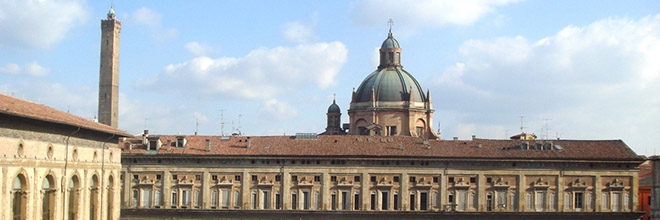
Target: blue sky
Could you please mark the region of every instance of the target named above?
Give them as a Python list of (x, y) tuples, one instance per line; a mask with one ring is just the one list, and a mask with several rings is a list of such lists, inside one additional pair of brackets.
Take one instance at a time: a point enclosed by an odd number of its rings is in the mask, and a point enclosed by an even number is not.
[(377, 65), (377, 49), (387, 35), (389, 18), (394, 19), (393, 34), (402, 47), (402, 65), (431, 93), (435, 111), (433, 128), (441, 130), (443, 139), (479, 137), (500, 139), (520, 132), (522, 115), (524, 131), (536, 133), (540, 138), (585, 139), (622, 139), (640, 155), (660, 154), (656, 149), (660, 134), (660, 1), (521, 1), (507, 0), (485, 1), (309, 1), (34, 1), (0, 0), (0, 92), (47, 105), (85, 118), (94, 119), (97, 107), (100, 25), (112, 3), (122, 26), (120, 68), (120, 128), (136, 135), (147, 129), (156, 134), (194, 134), (217, 135), (240, 131), (245, 135), (276, 135), (324, 131), (327, 107), (331, 104), (334, 95), (343, 112), (342, 122), (348, 122), (347, 110), (352, 91)]

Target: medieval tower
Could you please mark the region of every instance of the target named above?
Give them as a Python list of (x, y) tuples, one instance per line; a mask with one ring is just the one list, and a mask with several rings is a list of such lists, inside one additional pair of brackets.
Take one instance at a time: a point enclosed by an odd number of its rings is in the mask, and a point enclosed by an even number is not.
[(118, 124), (118, 98), (119, 76), (119, 56), (120, 42), (121, 22), (115, 18), (115, 14), (114, 9), (111, 8), (107, 15), (107, 19), (101, 21), (101, 27), (102, 33), (101, 37), (100, 58), (99, 94), (98, 103), (98, 122), (117, 128)]

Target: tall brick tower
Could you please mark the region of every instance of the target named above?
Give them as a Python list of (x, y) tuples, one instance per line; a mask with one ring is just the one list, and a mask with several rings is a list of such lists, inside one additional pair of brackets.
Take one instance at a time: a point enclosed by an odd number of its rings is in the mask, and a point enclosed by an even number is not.
[(100, 53), (100, 68), (99, 87), (98, 110), (98, 122), (117, 128), (118, 124), (118, 98), (119, 76), (119, 62), (120, 42), (121, 22), (115, 18), (115, 13), (113, 8), (111, 8), (107, 15), (107, 19), (101, 21), (101, 29), (102, 31)]

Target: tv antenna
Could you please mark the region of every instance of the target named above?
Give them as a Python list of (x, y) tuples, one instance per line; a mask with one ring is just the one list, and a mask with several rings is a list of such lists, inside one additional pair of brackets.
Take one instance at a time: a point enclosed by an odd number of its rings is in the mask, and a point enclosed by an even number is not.
[(524, 116), (520, 116), (520, 130), (521, 134), (524, 133), (523, 131), (525, 127), (523, 126), (523, 122)]
[(225, 110), (223, 109), (220, 110), (221, 116), (220, 122), (221, 128), (221, 136), (225, 137), (223, 136), (225, 136), (224, 130), (224, 126), (225, 124), (223, 115)]

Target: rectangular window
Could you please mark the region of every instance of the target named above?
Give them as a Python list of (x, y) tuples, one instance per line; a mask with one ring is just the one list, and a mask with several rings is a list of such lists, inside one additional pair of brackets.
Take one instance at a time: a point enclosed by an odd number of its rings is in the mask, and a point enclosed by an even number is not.
[(354, 182), (360, 182), (361, 180), (360, 181), (360, 176), (354, 176)]
[(399, 182), (400, 180), (399, 176), (394, 176), (393, 178), (393, 182)]
[(584, 198), (583, 197), (583, 192), (575, 192), (574, 195), (574, 205), (576, 210), (580, 210), (584, 208), (583, 205)]
[(157, 180), (161, 180), (162, 178), (163, 177), (159, 174), (157, 174), (156, 177)]
[(297, 175), (292, 175), (291, 178), (292, 182), (297, 182), (298, 180), (298, 179)]
[(390, 136), (394, 136), (397, 135), (397, 127), (395, 126), (389, 126), (385, 127), (387, 128), (387, 130), (388, 133), (386, 133)]
[(337, 176), (331, 176), (331, 181), (333, 182), (337, 182)]
[(395, 210), (399, 210), (399, 198), (398, 194), (395, 193), (393, 196), (393, 209)]
[(218, 195), (218, 191), (216, 190), (212, 190), (211, 193), (211, 208), (214, 208), (214, 210), (217, 206)]
[(359, 135), (368, 135), (368, 131), (366, 127), (360, 126), (359, 128), (358, 126), (358, 131)]
[(279, 192), (275, 193), (275, 209), (281, 209), (281, 198)]
[(298, 202), (297, 198), (297, 194), (295, 193), (293, 193), (292, 196), (291, 202), (292, 206), (292, 209), (295, 210), (297, 209)]
[(433, 183), (438, 183), (439, 181), (439, 177), (433, 177)]
[[(319, 176), (314, 176), (314, 182), (321, 182), (321, 177)], [(336, 181), (336, 177), (335, 175), (335, 180), (333, 181)]]
[(619, 192), (615, 192), (611, 194), (613, 195), (612, 196), (611, 209), (614, 212), (619, 212), (621, 207), (621, 193)]
[(195, 190), (194, 193), (195, 191), (194, 200), (194, 206), (196, 207), (200, 207), (201, 201), (202, 200), (201, 195), (201, 190)]
[(314, 197), (315, 195), (314, 200), (315, 208), (316, 210), (320, 210), (321, 208), (321, 201), (320, 194), (319, 192), (315, 192)]
[(235, 191), (234, 194), (234, 206), (237, 207), (241, 207), (241, 199), (239, 191)]
[(252, 175), (251, 177), (251, 181), (255, 182), (258, 181), (258, 176), (256, 175)]
[(501, 208), (502, 209), (506, 208), (507, 200), (507, 191), (505, 190), (498, 190), (496, 195), (497, 197), (497, 208)]
[(370, 198), (370, 208), (371, 210), (375, 210), (376, 208), (376, 194), (372, 192)]
[(310, 196), (309, 192), (304, 191), (303, 194), (303, 210), (309, 210), (310, 208)]
[(152, 197), (152, 191), (150, 188), (146, 188), (142, 190), (141, 201), (141, 207), (145, 208), (149, 208), (151, 207)]
[(571, 202), (572, 204), (571, 198), (571, 194), (567, 192), (566, 194), (565, 192), (564, 199), (564, 209), (566, 210), (570, 210), (571, 208)]
[(536, 196), (535, 207), (536, 211), (544, 211), (546, 206), (546, 192), (536, 192)]
[(354, 210), (360, 210), (360, 194), (356, 193), (355, 195), (354, 193)]
[(233, 178), (237, 181), (240, 181), (241, 180), (241, 176), (239, 175), (235, 175), (235, 178)]
[(410, 210), (412, 211), (416, 209), (416, 199), (415, 194), (410, 194), (410, 201), (409, 199), (410, 205)]
[(486, 197), (486, 210), (488, 211), (492, 211), (493, 209), (493, 196), (490, 194), (489, 193)]
[(532, 209), (534, 208), (532, 200), (532, 195), (531, 193), (527, 193), (526, 195), (525, 202), (526, 202), (525, 204), (527, 209)]
[(279, 175), (276, 175), (275, 177), (275, 181), (280, 182), (281, 181), (281, 177), (283, 176)]
[(420, 195), (420, 210), (428, 210), (428, 192), (421, 192)]
[(415, 183), (416, 181), (416, 177), (412, 176), (414, 177), (409, 177), (409, 182)]
[(262, 197), (263, 201), (263, 209), (270, 209), (270, 191), (263, 191), (263, 199)]
[(155, 196), (154, 201), (155, 199), (154, 204), (157, 207), (155, 208), (160, 208), (160, 207), (162, 204), (162, 197), (161, 190), (156, 190), (155, 193), (154, 198)]
[(381, 210), (388, 210), (389, 206), (389, 192), (384, 191), (382, 192), (381, 193)]
[(172, 175), (172, 180), (177, 180), (178, 179), (178, 175)]
[(195, 175), (195, 180), (201, 180), (201, 175)]
[(418, 126), (417, 128), (416, 126), (416, 132), (418, 136), (419, 137), (424, 137), (424, 127), (422, 127)]
[(377, 177), (375, 176), (371, 176), (370, 179), (370, 181), (374, 183), (377, 182)]
[(221, 192), (221, 207), (223, 208), (227, 208), (229, 207), (230, 197), (230, 193), (229, 189), (223, 189), (219, 192)]
[(171, 206), (172, 208), (176, 208), (178, 205), (178, 195), (176, 189), (172, 191), (171, 196)]
[(182, 190), (182, 206), (186, 206), (186, 207), (190, 206), (190, 197), (191, 197), (190, 193), (190, 189), (186, 189)]
[(332, 210), (336, 210), (337, 208), (337, 197), (335, 193), (334, 192), (331, 196), (331, 208)]
[(341, 192), (342, 200), (342, 210), (348, 210), (348, 208), (350, 204), (350, 197), (348, 196), (348, 192), (344, 191)]
[(258, 202), (257, 197), (257, 196), (256, 192), (252, 192), (251, 197), (252, 210), (253, 209), (257, 209)]

